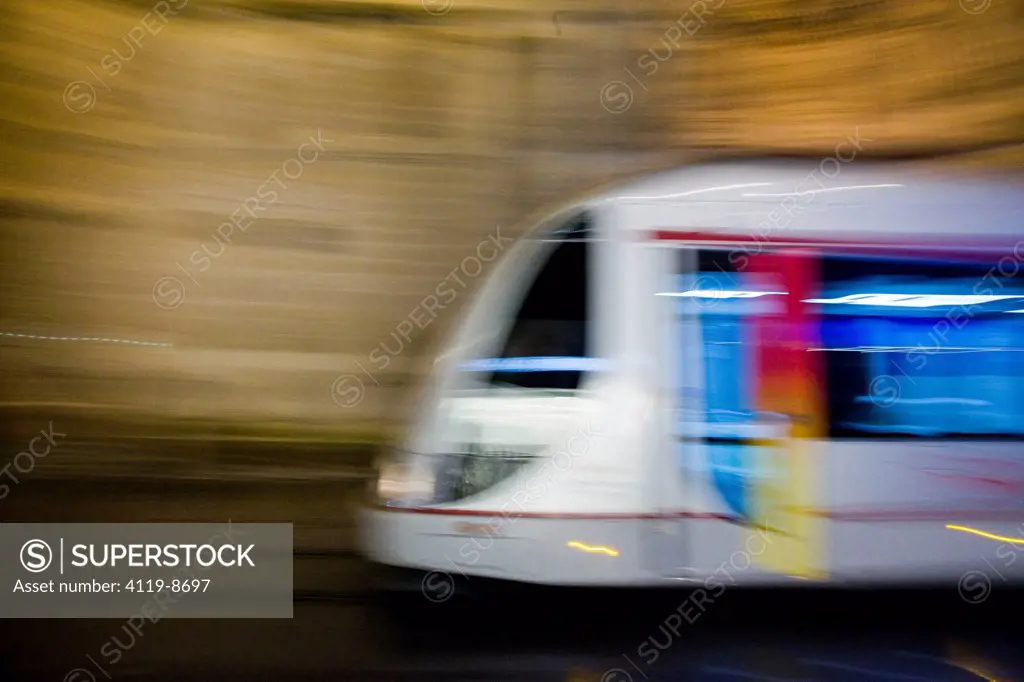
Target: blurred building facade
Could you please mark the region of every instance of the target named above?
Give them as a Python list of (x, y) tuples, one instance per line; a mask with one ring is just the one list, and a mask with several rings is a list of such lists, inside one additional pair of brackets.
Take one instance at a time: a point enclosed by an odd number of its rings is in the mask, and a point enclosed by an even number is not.
[[(336, 0), (48, 0), (11, 0), (0, 7), (2, 227), (3, 404), (103, 409), (164, 417), (335, 424), (399, 416), (399, 398), (482, 274), (471, 278), (441, 317), (413, 333), (389, 368), (378, 372), (369, 358), (425, 297), (490, 235), (516, 236), (519, 221), (541, 206), (597, 184), (709, 152), (803, 153), (810, 169), (849, 135), (868, 139), (863, 156), (982, 149), (952, 162), (1016, 170), (1024, 157), (1024, 5), (1003, 0), (848, 1), (708, 0), (668, 4), (658, 0), (414, 0), (379, 3)], [(368, 390), (357, 406), (341, 407), (332, 382), (347, 373), (361, 377)]]

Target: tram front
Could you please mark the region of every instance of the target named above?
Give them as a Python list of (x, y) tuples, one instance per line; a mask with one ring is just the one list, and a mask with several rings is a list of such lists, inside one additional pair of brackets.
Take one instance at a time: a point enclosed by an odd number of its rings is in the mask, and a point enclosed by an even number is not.
[(589, 461), (595, 461), (602, 376), (603, 362), (594, 352), (591, 319), (595, 230), (591, 215), (582, 211), (556, 221), (554, 225), (519, 240), (499, 263), (467, 311), (451, 345), (437, 362), (424, 401), (406, 441), (381, 460), (362, 528), (362, 543), (367, 556), (380, 564), (408, 569), (406, 587), (427, 589), (422, 572), (546, 582), (540, 534), (523, 516), (528, 510), (567, 511), (580, 509), (581, 500), (571, 481), (577, 476), (572, 460), (586, 451)]

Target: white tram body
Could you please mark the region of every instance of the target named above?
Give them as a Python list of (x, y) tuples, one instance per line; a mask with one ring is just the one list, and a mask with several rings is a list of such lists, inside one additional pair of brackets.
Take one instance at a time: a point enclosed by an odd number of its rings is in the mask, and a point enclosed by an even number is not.
[(770, 161), (695, 165), (645, 177), (569, 207), (513, 243), (491, 267), (434, 371), (409, 438), (380, 464), (373, 503), (363, 511), (363, 549), (374, 562), (418, 571), (564, 586), (631, 586), (737, 584), (955, 584), (968, 592), (1024, 579), (1024, 477), (1024, 190), (1013, 179), (944, 177), (890, 164), (826, 164)]

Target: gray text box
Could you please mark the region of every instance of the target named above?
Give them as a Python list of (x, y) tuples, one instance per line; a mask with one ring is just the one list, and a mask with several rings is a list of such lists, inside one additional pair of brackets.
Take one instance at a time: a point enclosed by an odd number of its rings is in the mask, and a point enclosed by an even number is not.
[(196, 524), (170, 523), (120, 524), (0, 524), (0, 618), (144, 618), (153, 622), (163, 618), (291, 618), (293, 614), (293, 524), (233, 524), (229, 522)]

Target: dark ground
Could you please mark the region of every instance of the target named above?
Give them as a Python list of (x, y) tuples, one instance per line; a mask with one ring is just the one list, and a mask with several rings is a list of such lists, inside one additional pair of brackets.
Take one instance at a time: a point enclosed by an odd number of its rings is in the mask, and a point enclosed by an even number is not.
[[(377, 571), (353, 553), (353, 513), (362, 480), (326, 482), (235, 481), (58, 480), (43, 477), (18, 484), (0, 504), (0, 519), (6, 522), (222, 521), (245, 522), (287, 521), (295, 523), (295, 611), (293, 620), (163, 620), (147, 625), (114, 665), (98, 652), (113, 636), (128, 641), (118, 620), (5, 620), (0, 641), (1, 680), (47, 680), (77, 682), (112, 679), (191, 680), (551, 680), (625, 682), (667, 680), (844, 681), (861, 680), (941, 681), (1024, 680), (1024, 632), (1020, 593), (996, 587), (988, 601), (975, 605), (962, 602), (954, 585), (946, 591), (874, 593), (727, 591), (700, 619), (669, 638), (659, 628), (687, 595), (679, 592), (571, 592), (529, 591), (462, 606), (458, 598), (436, 605), (419, 595), (389, 610), (370, 592)], [(665, 648), (654, 661), (637, 650), (651, 636)]]

